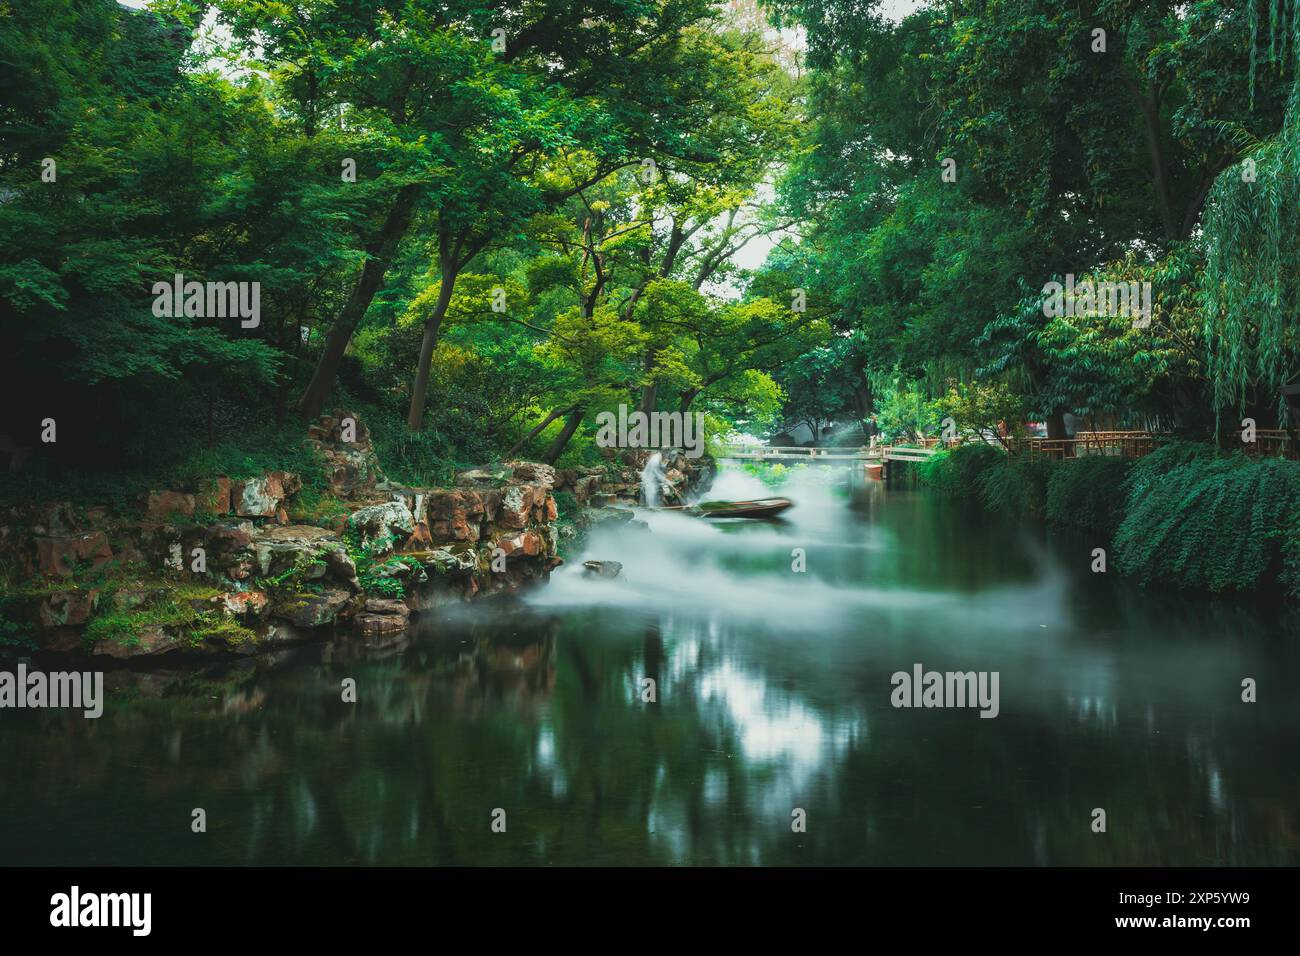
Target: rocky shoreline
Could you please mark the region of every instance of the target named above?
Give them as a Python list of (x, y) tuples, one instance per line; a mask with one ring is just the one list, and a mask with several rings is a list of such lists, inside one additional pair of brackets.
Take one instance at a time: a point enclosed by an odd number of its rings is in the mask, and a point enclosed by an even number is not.
[[(645, 452), (630, 452), (600, 468), (560, 469), (520, 460), (459, 473), (452, 488), (401, 487), (384, 478), (365, 427), (354, 414), (339, 409), (311, 426), (308, 437), (325, 470), (327, 488), (324, 494), (304, 495), (301, 477), (282, 471), (236, 482), (222, 476), (142, 495), (137, 512), (126, 516), (65, 501), (7, 507), (0, 515), (0, 559), (10, 580), (5, 597), (8, 619), (18, 621), (23, 633), (0, 644), (0, 657), (73, 653), (121, 663), (252, 655), (349, 634), (361, 640), (386, 640), (405, 634), (413, 617), (450, 603), (515, 592), (544, 582), (563, 561), (561, 550), (576, 552), (592, 523), (631, 519), (631, 511), (611, 505), (636, 502)], [(702, 486), (712, 479), (712, 462), (673, 457), (683, 487)]]

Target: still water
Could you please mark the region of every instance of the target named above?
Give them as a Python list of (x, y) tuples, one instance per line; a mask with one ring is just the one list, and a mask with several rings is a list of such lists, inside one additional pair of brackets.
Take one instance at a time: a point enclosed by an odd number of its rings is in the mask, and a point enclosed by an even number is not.
[[(428, 619), (411, 639), (377, 648), (345, 639), (230, 668), (110, 673), (104, 717), (90, 721), (66, 712), (0, 711), (0, 864), (33, 864), (1293, 864), (1300, 863), (1300, 640), (1295, 615), (1246, 603), (1146, 591), (1090, 568), (1095, 541), (1053, 534), (906, 490), (846, 489), (830, 471), (808, 470), (781, 491), (799, 502), (780, 523), (706, 521), (668, 513), (642, 514), (650, 527), (608, 526), (592, 535), (584, 556), (623, 562), (618, 580), (585, 580), (574, 561), (525, 601), (486, 602)], [(998, 672), (999, 716), (983, 720), (976, 709), (895, 709), (891, 674), (924, 670)], [(715, 497), (754, 497), (766, 492), (749, 474), (725, 472)], [(1259, 702), (1241, 702), (1242, 678), (1257, 679)], [(342, 703), (340, 684), (354, 677), (359, 702)], [(206, 811), (207, 833), (190, 832), (193, 809)], [(1106, 833), (1093, 833), (1094, 808), (1106, 810)]]

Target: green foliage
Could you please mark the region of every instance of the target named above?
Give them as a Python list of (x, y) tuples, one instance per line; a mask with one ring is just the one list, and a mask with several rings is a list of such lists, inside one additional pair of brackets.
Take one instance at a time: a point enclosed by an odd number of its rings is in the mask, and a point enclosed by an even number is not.
[(1054, 525), (1103, 533), (1108, 542), (1123, 513), (1125, 481), (1132, 465), (1132, 460), (1116, 456), (1092, 455), (1061, 463), (1052, 470), (1048, 479), (1046, 492), (1045, 517)]
[(390, 533), (363, 543), (354, 523), (350, 520), (345, 525), (342, 536), (346, 551), (356, 567), (359, 584), (364, 592), (398, 600), (405, 599), (406, 589), (401, 579), (392, 573), (400, 566), (408, 567), (410, 576), (418, 579), (424, 572), (423, 566), (418, 559), (410, 555), (395, 555), (391, 552), (396, 539)]
[(1215, 406), (1244, 410), (1252, 400), (1267, 405), (1276, 402), (1276, 390), (1300, 371), (1300, 344), (1292, 318), (1300, 306), (1300, 246), (1300, 212), (1294, 199), (1300, 187), (1300, 89), (1293, 91), (1282, 130), (1274, 137), (1252, 147), (1242, 163), (1230, 167), (1217, 178), (1207, 206), (1205, 223), (1206, 265), (1200, 284), (1204, 308), (1204, 333)]
[(996, 437), (1003, 442), (1003, 431), (1013, 437), (1023, 432), (1024, 408), (1022, 399), (1003, 381), (952, 382), (946, 394), (935, 402), (938, 415), (951, 418), (959, 435), (976, 435), (982, 437)]
[(129, 609), (111, 609), (97, 615), (89, 623), (81, 639), (88, 647), (100, 641), (110, 641), (127, 646), (138, 646), (143, 630), (164, 628), (178, 638), (196, 645), (210, 638), (220, 639), (228, 643), (239, 643), (256, 639), (256, 634), (216, 610), (196, 609), (191, 601), (178, 594), (165, 594), (143, 608)]
[(141, 494), (173, 485), (187, 485), (199, 480), (223, 475), (235, 480), (259, 477), (271, 471), (286, 471), (298, 475), (304, 483), (298, 500), (308, 507), (318, 499), (326, 483), (322, 465), (312, 452), (298, 423), (281, 426), (256, 419), (264, 411), (248, 409), (246, 421), (237, 416), (223, 431), (221, 441), (211, 446), (181, 418), (173, 418), (165, 407), (158, 410), (151, 435), (153, 444), (147, 447), (141, 435), (139, 447), (127, 450), (122, 457), (91, 461), (73, 470), (51, 459), (37, 460), (18, 473), (0, 473), (0, 499), (18, 501), (62, 498), (87, 503), (102, 503), (123, 514), (135, 512)]
[(1252, 459), (1238, 453), (1227, 457), (1185, 456), (1192, 459), (1178, 465), (1173, 451), (1158, 466), (1158, 481), (1139, 464), (1130, 480), (1126, 513), (1115, 537), (1116, 565), (1143, 583), (1158, 582), (1216, 592), (1253, 590), (1269, 583), (1279, 576), (1294, 590), (1295, 517), (1300, 511), (1300, 464), (1278, 459)]
[(876, 400), (876, 424), (879, 429), (881, 440), (891, 444), (910, 442), (935, 434), (939, 431), (940, 416), (935, 404), (929, 400), (919, 383), (904, 382), (896, 379), (884, 388), (877, 389)]
[(1014, 457), (1005, 457), (1001, 460), (992, 462), (980, 472), (976, 479), (976, 486), (981, 503), (990, 511), (1000, 511), (1018, 516), (1039, 515), (1043, 513), (1049, 476), (1054, 466), (1047, 460), (1030, 460)]
[(984, 473), (1005, 464), (1005, 453), (995, 447), (981, 443), (969, 443), (936, 452), (924, 461), (917, 463), (916, 472), (923, 483), (932, 487), (942, 495), (955, 498), (972, 498), (979, 494), (981, 478)]
[(1138, 460), (1132, 468), (1123, 489), (1127, 501), (1144, 499), (1155, 493), (1168, 475), (1175, 470), (1190, 465), (1194, 466), (1212, 461), (1218, 456), (1214, 446), (1203, 443), (1183, 441), (1175, 441), (1166, 443)]

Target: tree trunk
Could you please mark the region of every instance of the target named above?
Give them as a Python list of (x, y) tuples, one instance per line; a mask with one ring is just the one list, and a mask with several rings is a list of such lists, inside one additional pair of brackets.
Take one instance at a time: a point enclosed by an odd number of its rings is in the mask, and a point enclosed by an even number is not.
[(564, 427), (542, 458), (543, 463), (553, 465), (558, 459), (581, 423), (586, 409), (578, 405), (570, 411)]
[(422, 431), (427, 388), (431, 370), (432, 353), (437, 342), (441, 324), (450, 302), (456, 279), (455, 264), (449, 256), (441, 256), (442, 274), (439, 295), (433, 312), (425, 322), (424, 331), (416, 377), (413, 389), (407, 424), (412, 432)]
[(508, 460), (528, 443), (538, 436), (553, 421), (570, 410), (565, 408), (556, 408), (544, 420), (521, 439), (505, 453), (504, 458)]
[(679, 408), (680, 413), (685, 414), (688, 412), (694, 400), (701, 391), (698, 389), (688, 389), (683, 391), (680, 397)]
[(314, 421), (321, 413), (335, 381), (340, 364), (355, 328), (365, 314), (380, 286), (399, 245), (409, 226), (419, 187), (410, 184), (401, 189), (379, 232), (367, 246), (367, 259), (360, 276), (342, 311), (330, 330), (324, 349), (311, 379), (298, 402), (299, 416), (306, 421)]
[[(639, 410), (648, 417), (655, 409), (657, 401), (657, 382), (652, 381), (643, 388), (640, 403)], [(647, 354), (645, 359), (647, 374), (653, 369), (657, 354), (657, 350), (652, 350)]]
[[(1046, 422), (1048, 439), (1064, 441), (1068, 438), (1064, 422), (1064, 410), (1056, 409), (1048, 416)], [(1073, 457), (1074, 446), (1070, 444), (1063, 444), (1063, 457)]]
[(1161, 136), (1159, 91), (1152, 84), (1139, 95), (1147, 144), (1158, 208), (1167, 238), (1173, 241), (1179, 237), (1179, 228), (1174, 211), (1169, 169), (1166, 160)]

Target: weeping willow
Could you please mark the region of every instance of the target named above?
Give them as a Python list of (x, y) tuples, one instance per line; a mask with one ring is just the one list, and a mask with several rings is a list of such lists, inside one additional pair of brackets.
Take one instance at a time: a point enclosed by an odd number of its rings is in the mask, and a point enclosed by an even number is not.
[(1265, 57), (1267, 63), (1283, 69), (1287, 66), (1288, 47), (1292, 56), (1300, 55), (1300, 17), (1296, 14), (1300, 6), (1300, 0), (1247, 0), (1248, 20), (1251, 39), (1248, 74), (1251, 105), (1253, 110), (1257, 67), (1261, 45), (1261, 6), (1268, 9), (1268, 45)]
[[(1206, 248), (1206, 264), (1201, 286), (1208, 371), (1213, 387), (1216, 407), (1244, 409), (1252, 389), (1274, 393), (1295, 373), (1298, 346), (1296, 319), (1300, 314), (1300, 143), (1300, 84), (1293, 86), (1282, 128), (1276, 136), (1253, 149), (1243, 161), (1219, 175), (1207, 204), (1203, 232)], [(1285, 401), (1278, 395), (1279, 417), (1285, 414)]]

